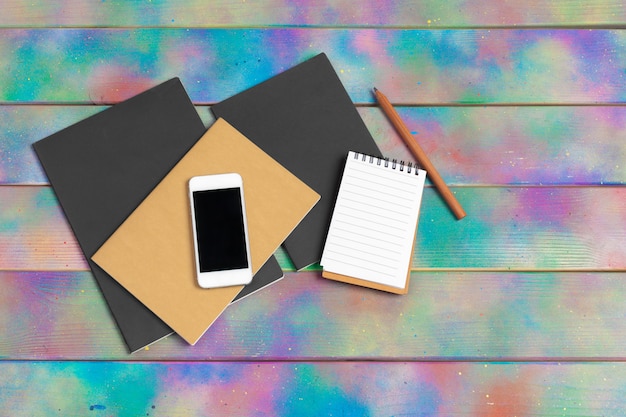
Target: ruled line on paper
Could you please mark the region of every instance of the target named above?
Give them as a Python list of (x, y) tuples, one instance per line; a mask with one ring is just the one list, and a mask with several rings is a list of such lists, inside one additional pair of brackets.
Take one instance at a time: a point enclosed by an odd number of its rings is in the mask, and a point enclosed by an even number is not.
[[(351, 235), (364, 237), (365, 238), (371, 238), (371, 235), (354, 230), (354, 228), (348, 229), (341, 229), (338, 225), (336, 228), (335, 226), (335, 231), (341, 231), (346, 232)], [(402, 246), (402, 244), (397, 240), (380, 240), (385, 243), (398, 246)], [(362, 242), (362, 240), (358, 241), (354, 241), (357, 242)], [(333, 234), (334, 237), (337, 234)]]
[[(370, 192), (375, 193), (381, 198), (385, 197), (394, 200), (400, 201), (404, 201), (408, 197), (412, 196), (411, 190), (401, 189), (394, 187), (387, 183), (383, 183), (375, 184), (363, 181), (363, 183), (360, 181), (355, 181), (355, 177), (348, 177), (347, 185), (354, 187), (360, 191), (366, 193)], [(400, 196), (396, 193), (401, 192), (405, 193), (405, 196)], [(380, 187), (384, 187), (384, 189), (377, 188), (376, 186)]]
[(403, 200), (412, 197), (414, 190), (406, 187), (410, 185), (401, 183), (402, 187), (400, 187), (389, 178), (382, 178), (385, 180), (376, 182), (367, 178), (358, 178), (352, 174), (348, 174), (345, 181), (346, 185), (358, 187), (362, 192), (363, 190), (374, 192), (381, 196), (386, 196), (391, 199)]
[[(395, 217), (391, 217), (392, 213), (388, 213), (391, 215), (387, 216), (382, 216), (381, 214), (381, 217), (387, 220), (403, 223), (404, 223), (404, 221), (397, 218), (397, 216)], [(371, 211), (366, 209), (355, 207), (352, 208), (353, 211), (362, 213), (367, 214), (371, 214)], [(411, 214), (410, 213), (394, 211), (393, 213), (395, 213), (404, 217), (408, 216)], [(361, 219), (366, 219), (369, 217), (365, 216), (363, 217), (358, 217)], [(358, 201), (356, 200), (351, 200), (356, 202)]]
[[(338, 247), (348, 249), (354, 248), (354, 243), (361, 243), (358, 241), (347, 239), (343, 239), (340, 241), (334, 241), (331, 246), (334, 247)], [(366, 250), (361, 249), (358, 251), (364, 254), (376, 256), (381, 256), (380, 251), (390, 252), (392, 256), (393, 255), (398, 255), (402, 252), (387, 248), (380, 248), (378, 252), (370, 252)], [(391, 260), (393, 258), (387, 257)], [(368, 247), (369, 250), (372, 247)], [(331, 252), (333, 251), (331, 247)]]
[[(394, 275), (393, 271), (386, 270), (379, 268), (369, 268), (365, 267), (362, 263), (358, 263), (344, 260), (345, 259), (339, 259), (341, 260), (337, 260), (346, 265), (348, 265), (362, 269), (392, 278), (394, 277)], [(337, 259), (335, 259), (329, 258), (332, 261)]]
[[(385, 272), (390, 275), (394, 275), (397, 268), (398, 261), (397, 257), (388, 258), (378, 255), (374, 256), (356, 251), (349, 251), (343, 250), (340, 252), (336, 252), (331, 249), (327, 255), (327, 260), (334, 261), (339, 261), (345, 263), (353, 263), (357, 262), (354, 266), (358, 266), (358, 268), (368, 268), (371, 270), (375, 270), (378, 272)], [(349, 254), (349, 258), (345, 257)]]
[[(395, 205), (392, 207), (390, 207), (372, 202), (370, 197), (370, 199), (363, 200), (351, 198), (345, 198), (346, 202), (350, 202), (355, 203), (356, 206), (364, 204), (367, 200), (369, 211), (370, 213), (372, 208), (376, 208), (384, 211), (390, 213), (395, 213), (401, 215), (407, 215), (407, 210), (397, 210), (404, 207)], [(344, 194), (351, 195), (357, 194), (352, 190), (347, 190)]]
[[(385, 221), (370, 221), (366, 218), (352, 217), (347, 218), (358, 222), (342, 220), (341, 217), (347, 214), (343, 211), (338, 217), (337, 222), (343, 224), (349, 225), (366, 230), (388, 234), (390, 229), (393, 229), (398, 231), (402, 231), (405, 229), (396, 225), (392, 225)], [(359, 222), (357, 220), (363, 220), (363, 222)]]
[(354, 238), (351, 234), (350, 234), (343, 231), (334, 233), (329, 243), (329, 251), (336, 245), (339, 245), (346, 248), (346, 251), (353, 250), (363, 251), (366, 250), (370, 250), (374, 253), (379, 253), (382, 251), (390, 253), (401, 254), (402, 252), (403, 244), (395, 242), (382, 241), (373, 236), (361, 234), (359, 239)]

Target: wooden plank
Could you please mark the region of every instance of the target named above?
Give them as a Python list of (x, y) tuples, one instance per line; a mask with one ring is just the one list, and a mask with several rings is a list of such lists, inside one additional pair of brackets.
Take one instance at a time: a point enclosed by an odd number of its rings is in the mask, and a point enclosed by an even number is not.
[[(461, 221), (456, 221), (434, 189), (430, 188), (425, 190), (420, 216), (413, 265), (414, 269), (430, 269), (561, 270), (575, 270), (624, 269), (626, 265), (626, 209), (626, 187), (456, 187), (452, 189), (469, 215)], [(86, 263), (50, 187), (2, 186), (0, 192), (3, 209), (0, 213), (0, 270), (87, 270)], [(284, 270), (293, 268), (281, 251), (278, 258)]]
[(216, 415), (225, 416), (277, 415), (320, 416), (344, 415), (369, 416), (412, 415), (445, 416), (553, 416), (557, 415), (578, 416), (620, 415), (626, 405), (626, 363), (565, 363), (541, 364), (507, 363), (397, 363), (393, 362), (285, 363), (248, 362), (242, 363), (166, 363), (36, 362), (31, 364), (18, 362), (2, 362), (0, 366), (0, 407), (10, 416), (45, 415), (49, 416), (86, 415), (182, 416)]
[[(402, 107), (397, 110), (449, 185), (497, 184), (501, 185), (602, 184), (626, 184), (626, 142), (622, 138), (626, 137), (626, 107), (614, 106), (555, 107), (551, 106), (513, 107)], [(4, 127), (0, 135), (0, 184), (47, 184), (47, 180), (32, 149), (32, 143), (106, 108), (101, 106), (7, 106), (0, 106), (0, 125)], [(393, 128), (378, 108), (358, 107), (359, 112), (382, 152), (388, 157), (406, 161), (414, 159)], [(197, 110), (207, 127), (214, 121), (208, 106), (198, 106)]]
[(288, 273), (283, 280), (229, 307), (194, 347), (174, 335), (130, 357), (92, 276), (85, 272), (0, 272), (0, 358), (26, 360), (205, 360), (247, 360), (251, 358), (267, 360), (377, 360), (625, 360), (626, 307), (623, 301), (626, 296), (626, 272), (605, 273), (413, 272), (409, 295), (399, 296), (323, 279), (318, 272)]
[(4, 29), (0, 31), (0, 52), (3, 58), (0, 68), (0, 103), (114, 103), (168, 78), (179, 75), (195, 103), (204, 104), (220, 101), (260, 82), (320, 52), (326, 52), (355, 103), (373, 103), (372, 87), (377, 86), (395, 104), (453, 104), (532, 103), (570, 104), (583, 103), (622, 103), (626, 92), (624, 70), (626, 30), (549, 30), (489, 29), (467, 30), (333, 29), (148, 29)]
[(360, 1), (358, 7), (346, 0), (338, 0), (330, 2), (308, 2), (295, 4), (285, 0), (235, 2), (224, 0), (213, 0), (210, 4), (200, 1), (168, 0), (157, 2), (84, 2), (77, 0), (66, 0), (57, 2), (8, 0), (4, 2), (3, 13), (0, 17), (0, 26), (8, 27), (25, 26), (37, 27), (48, 26), (118, 26), (209, 27), (214, 26), (235, 27), (291, 25), (308, 26), (387, 26), (434, 27), (584, 25), (621, 25), (626, 19), (623, 4), (617, 0), (576, 1), (560, 0), (522, 0), (514, 2), (491, 0), (482, 2), (480, 6), (460, 0), (442, 2), (435, 0), (425, 0), (421, 1), (401, 0), (385, 3), (383, 13), (380, 2), (373, 0)]
[(87, 263), (55, 196), (50, 187), (0, 187), (0, 199), (2, 206), (0, 213), (0, 258), (8, 261), (7, 266), (12, 265), (6, 269), (55, 270), (61, 269), (70, 270), (76, 269), (81, 270), (88, 269)]

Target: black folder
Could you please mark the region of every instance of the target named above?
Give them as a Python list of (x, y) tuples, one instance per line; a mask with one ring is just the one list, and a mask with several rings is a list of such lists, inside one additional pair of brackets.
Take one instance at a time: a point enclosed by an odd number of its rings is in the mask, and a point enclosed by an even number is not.
[(284, 246), (297, 269), (319, 262), (346, 157), (350, 150), (374, 156), (382, 156), (376, 144), (357, 111), (326, 55), (322, 53), (256, 86), (214, 105), (212, 111), (216, 118), (222, 117), (295, 175), (321, 195), (321, 199), (308, 215), (287, 239)]
[[(92, 261), (91, 257), (203, 134), (206, 129), (179, 79), (174, 78), (43, 139), (33, 145), (43, 167), (130, 351), (135, 352), (173, 332), (170, 328)], [(284, 275), (273, 256), (255, 276), (255, 281), (270, 283)]]

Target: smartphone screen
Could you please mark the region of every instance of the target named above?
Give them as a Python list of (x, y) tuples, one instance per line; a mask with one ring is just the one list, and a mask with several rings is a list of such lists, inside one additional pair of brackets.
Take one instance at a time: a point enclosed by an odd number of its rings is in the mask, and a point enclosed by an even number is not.
[(200, 272), (207, 272), (246, 268), (248, 267), (245, 232), (240, 188), (226, 188), (220, 189), (196, 191), (192, 192), (193, 204), (196, 226), (196, 233), (199, 267)]

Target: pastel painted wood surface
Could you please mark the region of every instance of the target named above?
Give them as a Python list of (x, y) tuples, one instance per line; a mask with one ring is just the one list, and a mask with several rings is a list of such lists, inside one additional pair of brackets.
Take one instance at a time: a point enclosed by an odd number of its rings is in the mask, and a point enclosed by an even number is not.
[(0, 103), (115, 103), (169, 78), (179, 76), (195, 104), (207, 104), (223, 100), (321, 52), (326, 52), (354, 102), (373, 104), (372, 86), (383, 90), (393, 104), (459, 104), (524, 103), (574, 104), (621, 103), (626, 93), (626, 80), (623, 69), (626, 58), (626, 30), (540, 29), (535, 30), (501, 29), (454, 30), (346, 29), (171, 29), (142, 28), (138, 29), (0, 29), (0, 52), (3, 58), (0, 68)]
[(49, 416), (90, 415), (204, 416), (209, 415), (231, 416), (252, 415), (310, 416), (335, 415), (364, 416), (416, 415), (441, 416), (580, 416), (621, 414), (626, 383), (626, 363), (403, 363), (399, 362), (277, 363), (268, 362), (214, 363), (180, 362), (167, 363), (85, 362), (2, 362), (0, 366), (0, 402), (8, 415), (45, 415)]
[(462, 0), (452, 0), (444, 2), (433, 0), (420, 1), (406, 0), (368, 0), (359, 2), (358, 8), (349, 0), (321, 1), (312, 0), (295, 3), (284, 0), (275, 0), (234, 2), (225, 0), (214, 0), (209, 3), (197, 0), (171, 0), (155, 2), (86, 2), (75, 0), (65, 0), (56, 2), (8, 0), (4, 2), (3, 13), (0, 17), (0, 26), (10, 27), (21, 26), (41, 27), (52, 26), (130, 26), (197, 27), (224, 26), (228, 27), (293, 25), (306, 26), (365, 26), (450, 27), (485, 26), (526, 26), (617, 25), (626, 20), (623, 4), (618, 0), (608, 0), (587, 2), (579, 0), (523, 0), (514, 2), (493, 0), (481, 2), (480, 7)]
[(626, 308), (623, 301), (626, 296), (626, 273), (454, 272), (412, 272), (409, 295), (399, 296), (323, 279), (319, 272), (287, 273), (284, 279), (250, 297), (229, 306), (194, 347), (174, 335), (146, 349), (129, 356), (94, 280), (88, 272), (0, 272), (0, 330), (0, 358), (26, 360), (238, 360), (260, 359), (267, 360), (453, 360), (625, 360)]
[[(457, 221), (433, 188), (426, 188), (423, 198), (412, 269), (424, 269), (551, 270), (623, 270), (626, 266), (626, 232), (625, 187), (456, 187), (452, 190), (468, 213), (468, 218)], [(0, 200), (4, 204), (0, 214), (0, 270), (87, 270), (86, 263), (50, 187), (2, 186), (0, 190)], [(283, 251), (276, 254), (282, 267), (289, 271), (293, 267)]]
[[(622, 415), (626, 383), (624, 300), (626, 295), (625, 126), (626, 10), (620, 0), (433, 1), (391, 0), (287, 2), (283, 0), (235, 2), (224, 1), (56, 2), (5, 0), (0, 21), (0, 215), (0, 415), (207, 415), (432, 415), (437, 416), (498, 415)], [(373, 103), (371, 87), (381, 88), (397, 106), (403, 118), (468, 210), (468, 218), (457, 223), (431, 188), (425, 196), (409, 295), (400, 297), (320, 279), (319, 270), (287, 274), (284, 280), (228, 308), (195, 348), (174, 335), (130, 357), (30, 147), (35, 141), (74, 122), (176, 75), (182, 79), (207, 126), (213, 121), (206, 105), (222, 100), (322, 51), (327, 53), (383, 153), (393, 158), (410, 159), (394, 131)], [(277, 252), (283, 269), (293, 269), (285, 252)]]
[[(510, 107), (488, 106), (484, 107), (399, 107), (398, 113), (449, 185), (515, 185), (526, 184), (530, 185), (573, 184), (579, 185), (626, 184), (626, 114), (626, 106), (532, 106)], [(0, 105), (0, 125), (4, 127), (0, 135), (0, 184), (48, 184), (32, 147), (33, 143), (82, 119), (105, 109), (101, 106), (77, 106)], [(407, 161), (414, 160), (394, 129), (377, 107), (359, 107), (360, 114), (384, 155), (390, 158)], [(198, 105), (197, 110), (207, 127), (215, 121), (208, 107)]]

